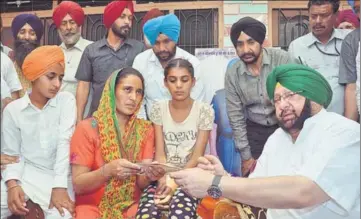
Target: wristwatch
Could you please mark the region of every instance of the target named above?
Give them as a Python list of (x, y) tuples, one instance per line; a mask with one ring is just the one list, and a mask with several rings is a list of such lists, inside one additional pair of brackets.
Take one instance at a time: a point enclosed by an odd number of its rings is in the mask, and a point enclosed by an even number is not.
[(219, 199), (222, 195), (222, 191), (219, 186), (220, 182), (220, 181), (222, 177), (221, 175), (215, 175), (213, 179), (212, 184), (208, 189), (207, 191), (208, 195), (214, 199)]

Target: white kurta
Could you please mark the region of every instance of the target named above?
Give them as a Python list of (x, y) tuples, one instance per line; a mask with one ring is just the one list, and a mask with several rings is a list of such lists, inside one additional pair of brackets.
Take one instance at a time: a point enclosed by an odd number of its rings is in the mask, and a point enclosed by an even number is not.
[(2, 52), (0, 52), (1, 56), (1, 77), (6, 83), (11, 93), (17, 91), (21, 90), (22, 88), (19, 78), (14, 65), (10, 58), (4, 53)]
[(304, 176), (312, 180), (332, 198), (322, 205), (303, 209), (268, 209), (267, 214), (267, 219), (359, 219), (360, 213), (360, 128), (359, 124), (351, 120), (345, 118), (335, 113), (328, 112), (324, 109), (311, 118), (307, 119), (302, 130), (295, 143), (293, 143), (290, 135), (280, 128), (273, 134), (269, 138), (265, 145), (263, 153), (257, 163), (256, 169), (250, 177), (265, 177), (280, 176), (284, 175), (288, 176), (299, 175)]
[(19, 163), (7, 165), (6, 169), (2, 171), (1, 204), (1, 209), (6, 209), (6, 188), (3, 183), (9, 180), (13, 179), (17, 180), (22, 187), (27, 197), (40, 205), (45, 210), (48, 208), (51, 196), (52, 188), (68, 188), (69, 182), (69, 160), (70, 140), (74, 130), (76, 118), (76, 108), (74, 96), (67, 92), (59, 92), (54, 98), (50, 99), (43, 109), (39, 109), (31, 103), (28, 95), (12, 102), (6, 107), (3, 113), (3, 123), (2, 127), (4, 136), (4, 144), (2, 148), (2, 153), (15, 156), (19, 156), (21, 160)]
[(67, 48), (63, 42), (60, 46), (64, 53), (65, 59), (65, 73), (62, 84), (61, 91), (67, 91), (71, 93), (75, 96), (76, 96), (76, 90), (78, 82), (75, 76), (77, 70), (84, 50), (89, 45), (94, 42), (92, 42), (80, 37), (80, 38), (74, 46), (70, 48)]
[(356, 87), (356, 94), (358, 110), (361, 115), (360, 104), (360, 43), (359, 41), (358, 49), (358, 53), (356, 59), (357, 76)]

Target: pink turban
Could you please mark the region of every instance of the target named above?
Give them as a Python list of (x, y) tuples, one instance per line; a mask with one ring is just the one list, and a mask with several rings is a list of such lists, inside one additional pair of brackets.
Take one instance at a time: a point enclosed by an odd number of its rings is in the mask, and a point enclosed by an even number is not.
[(346, 22), (348, 22), (352, 24), (353, 24), (353, 26), (357, 28), (360, 27), (360, 22), (356, 14), (350, 9), (346, 10), (340, 11), (336, 22), (335, 25), (336, 29), (341, 23)]
[(84, 12), (80, 5), (78, 3), (71, 1), (62, 1), (55, 9), (53, 13), (53, 20), (56, 26), (59, 28), (60, 24), (61, 26), (62, 21), (67, 14), (69, 14), (76, 23), (80, 26), (82, 26), (85, 18)]
[(130, 1), (124, 1), (116, 0), (118, 1), (113, 1), (108, 4), (105, 8), (104, 11), (104, 15), (103, 22), (106, 28), (110, 28), (116, 19), (120, 17), (126, 7), (127, 8), (132, 12), (130, 13), (134, 14), (134, 11), (133, 2), (129, 0)]

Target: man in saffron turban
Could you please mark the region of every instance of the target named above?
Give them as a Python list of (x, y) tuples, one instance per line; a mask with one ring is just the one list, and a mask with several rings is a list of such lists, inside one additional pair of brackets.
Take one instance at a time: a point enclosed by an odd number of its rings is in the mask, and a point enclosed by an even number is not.
[(42, 46), (32, 51), (26, 58), (23, 65), (24, 76), (32, 83), (32, 92), (8, 104), (3, 113), (3, 127), (4, 145), (2, 145), (2, 153), (12, 156), (17, 156), (21, 158), (18, 163), (8, 164), (2, 172), (1, 191), (1, 218), (5, 218), (12, 214), (17, 215), (25, 215), (32, 211), (35, 203), (43, 212), (46, 219), (72, 219), (74, 209), (72, 184), (69, 178), (69, 162), (70, 140), (74, 129), (76, 118), (76, 109), (74, 96), (67, 92), (59, 92), (64, 74), (64, 54), (59, 46)]

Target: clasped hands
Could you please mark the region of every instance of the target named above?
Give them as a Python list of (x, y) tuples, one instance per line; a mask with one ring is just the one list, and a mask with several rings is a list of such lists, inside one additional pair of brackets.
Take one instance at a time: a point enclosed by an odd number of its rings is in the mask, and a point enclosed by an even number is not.
[[(125, 159), (118, 159), (110, 162), (104, 165), (101, 170), (104, 177), (114, 177), (121, 180), (124, 180), (134, 175), (145, 175), (146, 178), (150, 181), (156, 181), (163, 177), (165, 173), (164, 169), (159, 167), (145, 166), (133, 163)], [(152, 162), (155, 163), (157, 162)]]
[[(160, 167), (137, 164), (131, 162), (125, 159), (117, 159), (119, 160), (114, 160), (104, 165), (102, 170), (102, 174), (106, 177), (114, 177), (121, 180), (125, 180), (131, 176), (138, 175), (145, 175), (146, 179), (152, 182), (158, 181), (156, 191), (154, 197), (156, 206), (161, 209), (166, 209), (169, 207), (168, 204), (173, 194), (177, 187), (177, 186), (174, 182), (169, 185), (168, 186), (165, 174), (166, 173), (164, 169)], [(156, 161), (152, 163), (157, 163)]]

